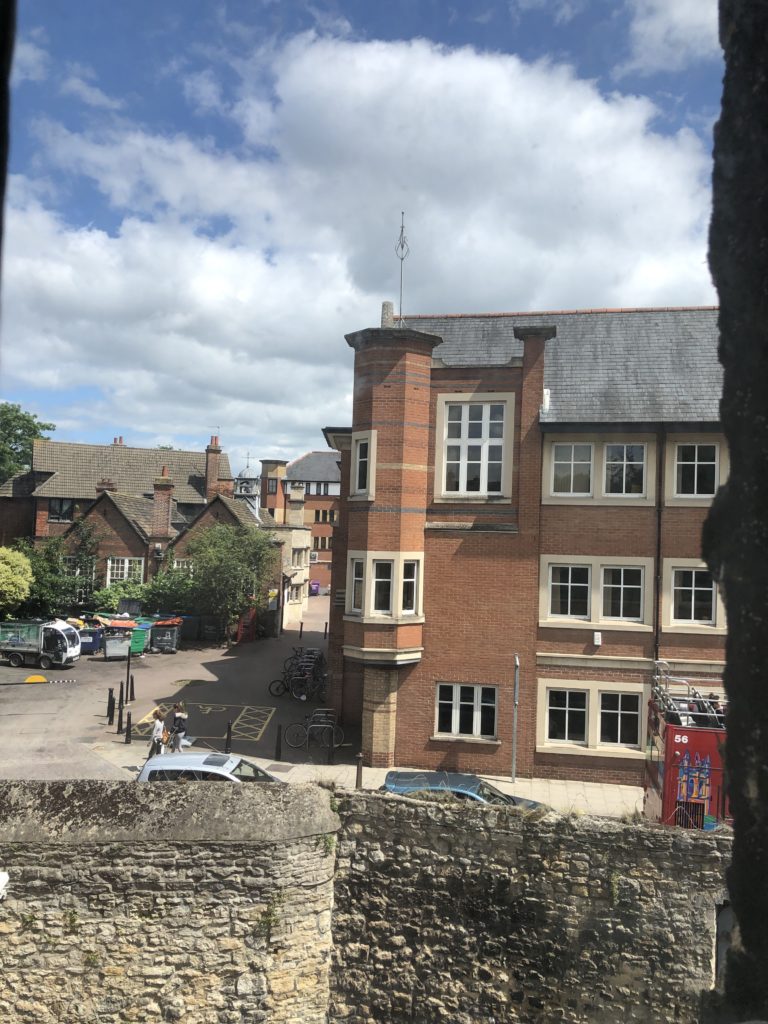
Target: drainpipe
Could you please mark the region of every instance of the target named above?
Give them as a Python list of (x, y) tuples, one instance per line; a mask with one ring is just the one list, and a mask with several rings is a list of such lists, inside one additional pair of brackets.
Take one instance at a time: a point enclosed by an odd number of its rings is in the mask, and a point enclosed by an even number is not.
[(662, 521), (664, 496), (663, 492), (665, 483), (664, 468), (666, 453), (666, 434), (665, 429), (662, 425), (657, 431), (656, 438), (657, 461), (656, 500), (656, 538), (654, 596), (654, 661), (660, 661), (661, 619), (662, 553)]
[(516, 782), (516, 764), (517, 742), (517, 729), (519, 694), (519, 678), (520, 662), (518, 654), (514, 654), (514, 689), (513, 722), (511, 782)]

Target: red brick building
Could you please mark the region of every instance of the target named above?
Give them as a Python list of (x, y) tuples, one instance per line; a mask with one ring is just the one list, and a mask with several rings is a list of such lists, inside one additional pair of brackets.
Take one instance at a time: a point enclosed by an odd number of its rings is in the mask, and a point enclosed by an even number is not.
[(728, 473), (728, 455), (717, 418), (722, 375), (717, 360), (717, 310), (710, 308), (412, 317), (396, 323), (386, 303), (381, 327), (346, 336), (355, 353), (353, 427), (325, 430), (328, 445), (342, 451), (342, 513), (334, 542), (331, 654), (333, 697), (346, 722), (360, 721), (367, 764), (451, 768), (500, 775), (519, 774), (639, 784), (643, 762), (646, 707), (656, 661), (707, 690), (721, 688), (725, 633), (724, 607), (700, 553), (700, 528), (716, 489)]
[(317, 582), (326, 593), (331, 584), (331, 567), (335, 528), (338, 521), (340, 493), (340, 456), (337, 451), (308, 452), (290, 463), (283, 460), (262, 460), (262, 473), (260, 486), (261, 506), (269, 511), (278, 523), (284, 522), (292, 488), (304, 489), (304, 525), (311, 530), (310, 579)]

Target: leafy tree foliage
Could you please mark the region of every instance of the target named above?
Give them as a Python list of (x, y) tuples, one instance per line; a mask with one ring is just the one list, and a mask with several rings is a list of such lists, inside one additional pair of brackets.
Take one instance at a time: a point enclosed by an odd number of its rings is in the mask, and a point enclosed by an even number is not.
[(16, 541), (15, 546), (16, 550), (24, 555), (30, 564), (32, 579), (28, 594), (16, 611), (19, 617), (33, 617), (50, 618), (55, 616), (68, 614), (76, 599), (76, 585), (74, 577), (63, 571), (62, 558), (65, 553), (63, 537), (55, 537), (36, 545), (27, 539)]
[(46, 433), (55, 430), (55, 424), (42, 422), (33, 414), (23, 411), (18, 404), (4, 402), (0, 404), (0, 484), (31, 464), (33, 440), (44, 437)]
[(196, 608), (196, 597), (194, 579), (188, 570), (170, 568), (160, 572), (145, 584), (143, 603), (144, 609), (152, 613), (159, 612), (190, 612)]
[(259, 529), (240, 529), (224, 524), (216, 524), (198, 535), (188, 545), (187, 554), (192, 560), (194, 568), (192, 579), (196, 607), (201, 613), (215, 615), (226, 629), (239, 615), (250, 607), (263, 605), (266, 598), (266, 590), (278, 561), (278, 554), (272, 542), (272, 535)]
[(91, 597), (92, 610), (117, 612), (120, 600), (125, 599), (141, 601), (143, 606), (145, 598), (145, 584), (132, 580), (124, 580), (98, 590), (94, 591)]
[(8, 616), (16, 612), (20, 605), (28, 596), (32, 582), (32, 570), (29, 559), (21, 552), (4, 547), (0, 547), (0, 615)]

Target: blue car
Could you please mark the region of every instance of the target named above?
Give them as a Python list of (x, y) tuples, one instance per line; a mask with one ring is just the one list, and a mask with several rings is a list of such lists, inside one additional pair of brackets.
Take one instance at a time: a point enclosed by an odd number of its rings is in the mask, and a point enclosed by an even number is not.
[(394, 794), (408, 796), (442, 792), (450, 794), (457, 799), (474, 801), (479, 803), (512, 806), (527, 810), (546, 807), (540, 802), (504, 793), (475, 775), (441, 771), (389, 771), (381, 790)]

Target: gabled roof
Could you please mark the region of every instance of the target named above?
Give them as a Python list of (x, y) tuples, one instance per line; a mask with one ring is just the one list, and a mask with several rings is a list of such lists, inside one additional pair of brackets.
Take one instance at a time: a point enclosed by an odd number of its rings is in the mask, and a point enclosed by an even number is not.
[(288, 464), (286, 471), (286, 479), (290, 480), (310, 482), (339, 482), (341, 478), (338, 461), (340, 457), (339, 453), (334, 451), (312, 451), (299, 457)]
[[(46, 497), (95, 498), (97, 484), (104, 478), (111, 480), (119, 493), (140, 496), (153, 494), (153, 478), (160, 476), (164, 465), (174, 485), (174, 500), (184, 504), (205, 504), (205, 451), (197, 452), (139, 448), (122, 445), (92, 445), (39, 439), (33, 445), (32, 471), (48, 475), (33, 491), (35, 496)], [(223, 452), (219, 458), (219, 480), (232, 479), (228, 457)], [(8, 480), (0, 490), (0, 495), (14, 493)]]
[(550, 390), (549, 410), (541, 415), (541, 423), (718, 423), (723, 371), (717, 359), (717, 307), (685, 308), (629, 309), (403, 317), (404, 324), (409, 328), (440, 336), (444, 341), (434, 349), (433, 357), (447, 366), (496, 367), (522, 357), (522, 342), (513, 337), (515, 328), (554, 325), (557, 336), (546, 343), (544, 386)]
[[(147, 542), (152, 534), (152, 527), (154, 503), (152, 499), (145, 498), (113, 491), (105, 491), (98, 497), (97, 502), (109, 501), (113, 503), (140, 537)], [(171, 534), (173, 538), (185, 524), (184, 520), (178, 515), (174, 501), (172, 505), (171, 520)], [(96, 503), (84, 514), (87, 516), (93, 513)]]

